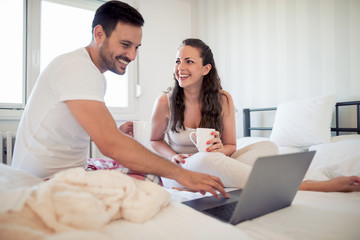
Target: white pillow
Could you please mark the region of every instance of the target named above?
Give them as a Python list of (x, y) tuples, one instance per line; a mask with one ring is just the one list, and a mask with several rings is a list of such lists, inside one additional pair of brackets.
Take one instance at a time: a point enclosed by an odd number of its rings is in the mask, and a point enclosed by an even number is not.
[(329, 95), (331, 96), (317, 97), (280, 104), (277, 109), (273, 129), (270, 138), (270, 140), (281, 146), (302, 148), (306, 149), (313, 145), (330, 142), (331, 132), (330, 128), (331, 124), (332, 115), (336, 101), (336, 95)]
[(360, 176), (360, 135), (348, 135), (350, 136), (333, 137), (337, 139), (328, 144), (323, 144), (310, 147), (309, 150), (315, 150), (316, 152), (310, 168), (320, 171), (328, 177), (333, 178), (339, 176), (348, 176), (355, 175)]

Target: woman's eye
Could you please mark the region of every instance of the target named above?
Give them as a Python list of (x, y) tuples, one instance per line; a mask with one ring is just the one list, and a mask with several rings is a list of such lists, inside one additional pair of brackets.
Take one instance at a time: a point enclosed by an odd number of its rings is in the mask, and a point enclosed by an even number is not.
[(187, 63), (193, 63), (193, 61), (192, 60), (188, 60)]

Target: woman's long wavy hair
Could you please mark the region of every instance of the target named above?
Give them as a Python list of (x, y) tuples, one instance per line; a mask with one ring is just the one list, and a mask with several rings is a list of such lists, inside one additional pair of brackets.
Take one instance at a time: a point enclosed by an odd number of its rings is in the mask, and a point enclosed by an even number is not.
[[(209, 73), (203, 77), (203, 82), (201, 92), (201, 119), (199, 127), (204, 128), (215, 128), (221, 134), (224, 128), (222, 118), (222, 95), (224, 95), (220, 90), (222, 89), (220, 77), (218, 75), (214, 60), (212, 51), (202, 40), (190, 38), (183, 41), (180, 47), (189, 46), (196, 48), (200, 51), (200, 56), (202, 59), (202, 65), (204, 66), (210, 64), (212, 67)], [(184, 98), (184, 92), (182, 87), (180, 87), (175, 75), (174, 73), (174, 78), (175, 82), (170, 99), (171, 108), (171, 118), (170, 127), (172, 131), (179, 132), (178, 130), (181, 129), (185, 130), (184, 121), (184, 113), (185, 109)]]

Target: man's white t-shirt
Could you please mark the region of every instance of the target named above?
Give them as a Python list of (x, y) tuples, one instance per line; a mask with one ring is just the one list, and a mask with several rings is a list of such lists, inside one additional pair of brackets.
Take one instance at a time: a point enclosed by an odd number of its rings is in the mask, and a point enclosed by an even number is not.
[(85, 48), (82, 48), (75, 51), (59, 56), (50, 63), (40, 76), (32, 92), (21, 119), (17, 133), (13, 158), (12, 166), (42, 178), (49, 177), (62, 170), (75, 167), (85, 167), (88, 154), (88, 148), (90, 139), (87, 133), (79, 124), (73, 116), (66, 105), (65, 101), (70, 100), (94, 100), (104, 102), (104, 98), (106, 90), (106, 80), (104, 76), (94, 64)]

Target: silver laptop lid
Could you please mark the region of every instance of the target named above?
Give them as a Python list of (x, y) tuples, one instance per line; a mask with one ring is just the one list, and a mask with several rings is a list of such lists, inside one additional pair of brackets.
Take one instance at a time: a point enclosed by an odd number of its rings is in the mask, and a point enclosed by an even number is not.
[(315, 152), (311, 151), (312, 152), (304, 152), (300, 153), (279, 155), (259, 158), (255, 163), (246, 185), (240, 197), (232, 217), (229, 223), (236, 224), (242, 221), (251, 219), (271, 212), (285, 207), (290, 206), (314, 156)]

